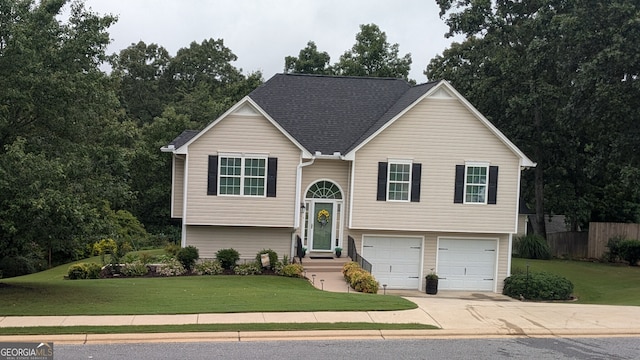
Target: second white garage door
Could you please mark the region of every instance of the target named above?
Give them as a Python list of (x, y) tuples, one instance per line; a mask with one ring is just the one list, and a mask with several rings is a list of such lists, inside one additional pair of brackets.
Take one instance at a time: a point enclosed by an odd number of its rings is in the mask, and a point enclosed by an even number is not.
[(450, 239), (440, 239), (438, 245), (437, 271), (439, 276), (439, 289), (446, 290), (461, 290), (494, 291), (497, 253), (497, 241), (486, 239)]
[(362, 256), (372, 264), (372, 273), (381, 286), (386, 283), (388, 289), (418, 289), (420, 285), (420, 279), (422, 252), (422, 237), (393, 237), (371, 236), (364, 236)]

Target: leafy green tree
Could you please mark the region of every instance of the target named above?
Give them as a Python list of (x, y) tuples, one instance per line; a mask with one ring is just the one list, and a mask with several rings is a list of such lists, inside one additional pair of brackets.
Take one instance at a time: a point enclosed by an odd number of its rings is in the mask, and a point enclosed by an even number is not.
[(637, 44), (640, 36), (639, 3), (626, 0), (601, 3), (576, 0), (540, 0), (523, 2), (462, 0), (437, 0), (450, 31), (447, 35), (461, 34), (467, 37), (461, 44), (455, 43), (441, 55), (432, 60), (425, 72), (429, 79), (444, 78), (450, 81), (493, 122), (539, 164), (525, 179), (526, 198), (535, 203), (537, 232), (544, 235), (544, 214), (566, 214), (574, 228), (593, 220), (604, 221), (640, 221), (640, 194), (638, 186), (639, 167), (637, 132), (640, 116), (637, 110), (640, 105), (640, 56), (632, 44)]
[(399, 58), (399, 46), (397, 43), (392, 45), (388, 43), (386, 33), (381, 31), (377, 25), (373, 24), (360, 25), (360, 31), (356, 36), (356, 42), (351, 49), (345, 52), (334, 66), (334, 71), (337, 75), (352, 76), (386, 77), (401, 78), (407, 80), (412, 61), (409, 53)]
[(129, 147), (134, 145), (135, 129), (128, 121), (120, 121), (115, 82), (99, 69), (107, 57), (104, 51), (110, 40), (106, 30), (116, 19), (110, 16), (99, 16), (86, 10), (81, 2), (72, 2), (70, 15), (66, 23), (59, 20), (65, 0), (28, 1), (0, 0), (0, 162), (0, 245), (0, 256), (37, 256), (44, 249), (49, 265), (81, 255), (102, 220), (99, 216), (100, 203), (107, 201), (120, 208), (133, 199), (128, 182), (130, 155)]
[(171, 101), (173, 96), (172, 81), (166, 74), (171, 58), (167, 50), (156, 44), (146, 44), (141, 41), (123, 50), (111, 59), (113, 70), (112, 76), (120, 80), (119, 96), (122, 105), (129, 117), (143, 124), (151, 122), (155, 117), (160, 116), (167, 103)]
[(330, 65), (330, 57), (328, 53), (318, 51), (316, 44), (312, 41), (309, 41), (306, 47), (300, 50), (298, 57), (289, 56), (285, 57), (285, 66), (284, 71), (287, 73), (312, 74), (318, 74), (329, 75), (333, 72)]

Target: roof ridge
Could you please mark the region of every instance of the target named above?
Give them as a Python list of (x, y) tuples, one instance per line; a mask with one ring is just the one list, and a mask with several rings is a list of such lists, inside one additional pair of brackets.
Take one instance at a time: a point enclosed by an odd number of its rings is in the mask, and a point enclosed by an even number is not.
[(382, 80), (391, 80), (400, 81), (405, 83), (410, 86), (414, 86), (409, 83), (409, 82), (402, 78), (386, 77), (364, 76), (355, 76), (351, 75), (347, 76), (343, 75), (314, 74), (296, 73), (277, 73), (276, 75), (290, 76), (317, 77), (329, 78), (346, 79), (359, 79)]

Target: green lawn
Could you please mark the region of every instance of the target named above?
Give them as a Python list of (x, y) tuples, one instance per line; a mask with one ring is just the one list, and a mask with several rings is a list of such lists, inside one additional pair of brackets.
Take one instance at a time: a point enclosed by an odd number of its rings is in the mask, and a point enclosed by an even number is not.
[(544, 271), (564, 276), (574, 284), (574, 295), (578, 298), (577, 303), (592, 304), (627, 305), (640, 306), (640, 267), (633, 267), (590, 262), (559, 260), (534, 260), (514, 258), (512, 264), (512, 269), (525, 269), (528, 263), (530, 271)]
[(66, 334), (110, 334), (133, 333), (157, 333), (180, 332), (229, 332), (252, 331), (292, 331), (303, 330), (307, 331), (316, 330), (428, 330), (439, 329), (437, 326), (413, 323), (403, 324), (371, 323), (250, 323), (244, 324), (202, 324), (180, 325), (152, 325), (130, 326), (65, 326), (0, 328), (0, 335), (36, 335), (53, 334), (57, 335)]
[(272, 276), (197, 276), (162, 278), (129, 278), (86, 280), (62, 280), (69, 265), (64, 265), (47, 271), (20, 277), (0, 280), (0, 316), (17, 315), (83, 315), (217, 313), (252, 312), (337, 311), (401, 310), (416, 308), (415, 304), (396, 296), (353, 293), (335, 293), (316, 290), (307, 280)]

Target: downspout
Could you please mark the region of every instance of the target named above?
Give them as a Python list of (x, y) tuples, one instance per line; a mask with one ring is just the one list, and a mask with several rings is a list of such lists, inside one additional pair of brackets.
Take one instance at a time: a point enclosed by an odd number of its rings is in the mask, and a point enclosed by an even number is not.
[(183, 209), (182, 214), (181, 245), (183, 248), (187, 246), (186, 241), (187, 232), (186, 228), (187, 218), (187, 198), (188, 194), (187, 190), (188, 186), (188, 155), (185, 154), (184, 166), (183, 187), (183, 205), (182, 203)]
[(296, 230), (298, 230), (300, 226), (301, 195), (302, 175), (302, 168), (313, 164), (315, 160), (314, 156), (310, 161), (306, 162), (301, 161), (297, 167), (296, 176), (295, 204), (294, 205), (294, 230), (292, 233), (291, 245), (291, 249), (290, 254), (292, 259), (294, 257), (295, 251), (296, 242), (295, 235)]

